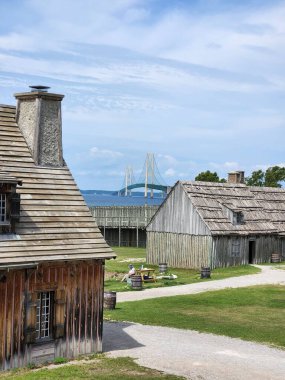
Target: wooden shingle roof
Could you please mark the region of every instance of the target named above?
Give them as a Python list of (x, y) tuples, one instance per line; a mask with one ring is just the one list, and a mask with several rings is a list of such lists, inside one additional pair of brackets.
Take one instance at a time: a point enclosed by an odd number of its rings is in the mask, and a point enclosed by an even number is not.
[[(200, 182), (179, 182), (213, 235), (238, 234), (276, 234), (285, 235), (285, 189), (262, 187), (249, 187), (243, 184), (222, 183)], [(225, 207), (235, 212), (242, 212), (244, 219), (244, 223), (237, 225), (233, 224), (225, 211)]]
[(104, 258), (111, 258), (116, 256), (104, 240), (72, 176), (67, 166), (57, 168), (36, 166), (26, 142), (15, 120), (15, 107), (7, 106), (0, 106), (0, 180), (22, 181), (22, 186), (18, 186), (17, 191), (21, 197), (21, 204), (20, 219), (16, 226), (16, 238), (11, 240), (0, 234), (0, 265), (9, 264), (61, 260), (72, 260)]

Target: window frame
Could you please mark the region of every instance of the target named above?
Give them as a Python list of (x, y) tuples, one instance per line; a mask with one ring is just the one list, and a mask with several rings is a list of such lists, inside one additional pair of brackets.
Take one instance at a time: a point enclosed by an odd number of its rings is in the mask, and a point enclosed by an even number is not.
[(236, 258), (240, 258), (241, 252), (241, 243), (239, 238), (234, 238), (232, 239), (231, 250), (231, 257)]
[(2, 183), (0, 180), (0, 235), (8, 235), (16, 233), (16, 224), (20, 218), (20, 198), (21, 200), (20, 194), (17, 190), (17, 183), (11, 183), (3, 181)]
[[(45, 341), (53, 340), (54, 338), (53, 334), (54, 326), (54, 291), (46, 290), (47, 291), (42, 290), (37, 292), (36, 319), (35, 331), (36, 333), (36, 341), (37, 343)], [(48, 328), (42, 326), (46, 323), (48, 323)], [(44, 333), (48, 330), (48, 334)], [(47, 303), (47, 299), (48, 301), (48, 306)]]
[(8, 220), (7, 222), (7, 194), (5, 193), (0, 192), (0, 225), (5, 225), (3, 226), (10, 224)]
[(245, 223), (244, 220), (244, 215), (242, 211), (234, 211), (233, 214), (233, 225), (241, 225)]

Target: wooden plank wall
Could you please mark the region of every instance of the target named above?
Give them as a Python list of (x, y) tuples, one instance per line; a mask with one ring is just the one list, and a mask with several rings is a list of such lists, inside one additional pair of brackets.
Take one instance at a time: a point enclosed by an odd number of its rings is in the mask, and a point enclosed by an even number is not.
[(139, 247), (146, 247), (146, 229), (138, 229), (138, 230), (131, 228), (101, 228), (101, 232), (108, 245), (113, 246)]
[(248, 247), (249, 245), (247, 237), (238, 237), (240, 248), (240, 255), (236, 257), (232, 257), (232, 250), (233, 240), (237, 238), (229, 236), (221, 236), (219, 237), (213, 237), (213, 248), (211, 260), (211, 267), (214, 268), (232, 266), (239, 265), (248, 264)]
[(260, 236), (253, 236), (237, 237), (240, 243), (240, 257), (232, 257), (232, 248), (233, 240), (237, 238), (232, 236), (227, 236), (215, 237), (213, 241), (213, 246), (212, 267), (222, 267), (238, 265), (249, 264), (249, 241), (254, 239), (256, 243), (255, 250), (255, 256), (254, 263), (258, 264), (261, 263), (270, 262), (271, 254), (275, 252), (282, 252), (281, 241), (279, 237), (275, 236), (269, 236), (264, 235)]
[(179, 234), (204, 235), (210, 235), (210, 231), (205, 223), (198, 213), (196, 209), (180, 183), (178, 183), (169, 195), (166, 200), (162, 205), (159, 210), (150, 223), (147, 228), (147, 231), (160, 232), (171, 232)]
[(83, 354), (102, 351), (103, 296), (104, 265), (101, 260), (87, 261), (50, 265), (46, 264), (40, 265), (37, 270), (12, 270), (6, 273), (0, 272), (0, 369), (6, 369), (24, 366), (30, 362), (37, 361), (38, 356), (45, 356), (46, 352), (51, 353), (52, 347), (40, 349), (38, 344), (25, 344), (25, 338), (26, 333), (25, 328), (26, 324), (25, 315), (27, 300), (30, 294), (37, 292), (50, 290), (63, 292), (64, 311), (63, 315), (64, 323), (64, 337), (54, 340), (54, 356), (71, 358)]
[(145, 228), (154, 214), (157, 210), (159, 206), (98, 206), (94, 207), (90, 207), (90, 211), (95, 219), (98, 226), (102, 227), (106, 227), (137, 228)]
[[(280, 238), (276, 236), (246, 236), (242, 237), (228, 236), (224, 236), (216, 237), (181, 234), (153, 232), (147, 231), (147, 262), (151, 264), (158, 264), (161, 262), (167, 262), (171, 267), (190, 268), (201, 268), (201, 266), (209, 266), (213, 268), (249, 264), (249, 240), (255, 240), (255, 257), (254, 262), (255, 264), (270, 262), (271, 254), (279, 251), (282, 255), (282, 242)], [(239, 239), (240, 253), (237, 257), (233, 256), (232, 251), (233, 241)]]
[(258, 264), (259, 263), (266, 262), (270, 262), (272, 253), (281, 253), (281, 241), (279, 237), (277, 236), (261, 236), (256, 238), (256, 258), (255, 262)]
[(282, 261), (284, 261), (285, 259), (285, 239), (283, 236), (281, 239), (280, 245), (281, 243), (281, 249)]
[(24, 271), (12, 271), (7, 273), (0, 272), (1, 279), (0, 284), (0, 365), (0, 369), (6, 369), (20, 366), (24, 364), (25, 348), (23, 337), (24, 325), (24, 317), (23, 313), (24, 305), (25, 275)]
[(212, 238), (209, 236), (201, 236), (185, 234), (181, 234), (157, 232), (147, 232), (147, 262), (151, 264), (168, 263), (168, 266), (180, 268), (195, 268), (199, 269), (203, 266), (209, 266), (209, 259), (212, 248)]

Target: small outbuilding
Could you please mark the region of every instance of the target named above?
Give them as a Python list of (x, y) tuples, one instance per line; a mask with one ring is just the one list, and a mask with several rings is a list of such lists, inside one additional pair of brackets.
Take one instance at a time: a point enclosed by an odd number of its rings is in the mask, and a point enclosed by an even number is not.
[(153, 264), (167, 262), (169, 266), (184, 268), (201, 268), (201, 266), (208, 266), (212, 268), (254, 263), (270, 262), (272, 256), (282, 258), (285, 252), (285, 190), (280, 188), (249, 187), (241, 183), (243, 178), (243, 172), (230, 173), (228, 183), (197, 182), (177, 182), (150, 222), (147, 227), (147, 262)]
[(63, 158), (62, 150), (61, 105), (63, 95), (47, 92), (47, 88), (36, 86), (31, 92), (16, 94), (17, 106), (0, 106), (0, 370), (24, 366), (30, 363), (50, 361), (58, 357), (74, 358), (78, 355), (102, 351), (104, 264), (105, 260), (116, 256), (103, 238)]

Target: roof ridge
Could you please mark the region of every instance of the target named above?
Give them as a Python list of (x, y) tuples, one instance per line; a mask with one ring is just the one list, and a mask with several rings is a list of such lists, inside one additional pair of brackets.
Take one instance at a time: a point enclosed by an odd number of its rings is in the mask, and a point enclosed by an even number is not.
[(0, 104), (0, 107), (11, 108), (16, 109), (16, 106), (4, 104)]

